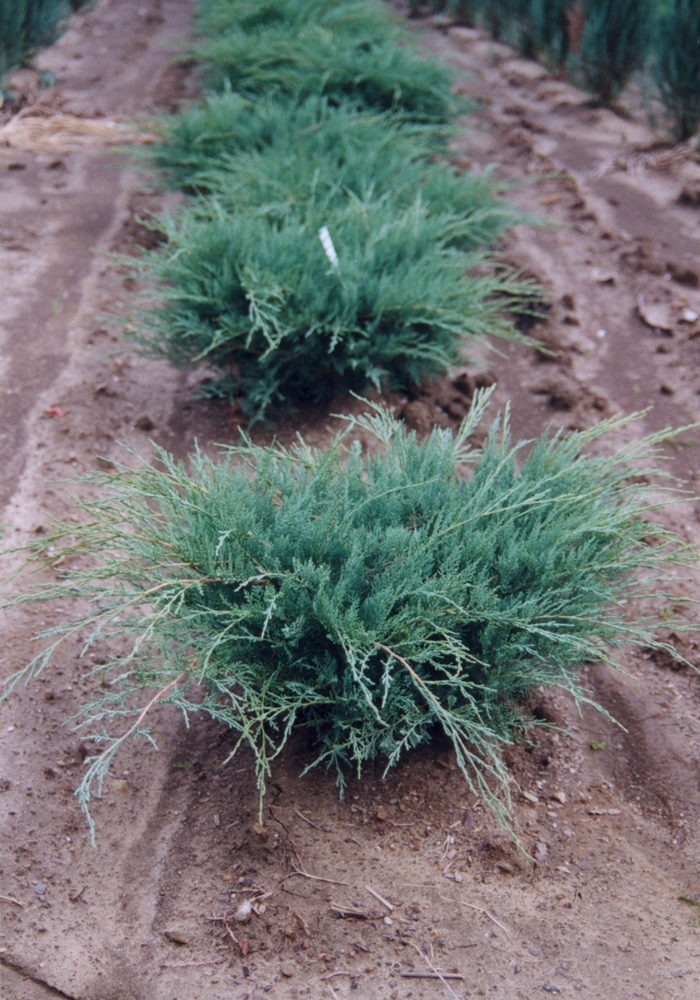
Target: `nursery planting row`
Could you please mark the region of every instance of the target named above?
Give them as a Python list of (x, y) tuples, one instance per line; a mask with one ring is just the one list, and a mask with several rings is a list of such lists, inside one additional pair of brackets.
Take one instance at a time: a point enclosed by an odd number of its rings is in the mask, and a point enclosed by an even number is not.
[[(19, 600), (87, 599), (89, 611), (79, 620), (61, 620), (42, 635), (49, 646), (6, 687), (43, 669), (65, 639), (80, 634), (123, 651), (100, 668), (109, 679), (83, 713), (87, 733), (104, 726), (78, 793), (86, 810), (124, 739), (148, 734), (143, 704), (167, 699), (187, 713), (203, 711), (228, 725), (253, 750), (261, 798), (275, 757), (298, 727), (310, 735), (309, 764), (332, 767), (342, 788), (348, 772), (379, 756), (387, 767), (441, 729), (452, 742), (463, 776), (508, 825), (508, 776), (499, 749), (530, 725), (522, 701), (537, 684), (556, 684), (581, 700), (577, 669), (629, 641), (653, 645), (654, 621), (636, 619), (628, 598), (653, 592), (667, 565), (689, 559), (677, 539), (650, 523), (654, 451), (667, 432), (606, 457), (589, 450), (611, 424), (564, 438), (545, 436), (526, 454), (510, 441), (507, 415), (495, 421), (482, 450), (469, 445), (489, 399), (482, 391), (458, 432), (436, 430), (422, 443), (379, 404), (351, 419), (326, 450), (256, 446), (247, 436), (217, 463), (198, 453), (182, 464), (160, 450), (156, 462), (87, 477), (100, 488), (82, 503), (84, 520), (58, 526), (31, 546), (31, 558), (58, 564), (56, 582), (28, 590)], [(515, 216), (492, 195), (488, 178), (456, 173), (447, 162), (451, 115), (459, 111), (446, 68), (418, 57), (383, 5), (364, 0), (200, 0), (198, 57), (212, 89), (205, 100), (167, 121), (153, 157), (166, 180), (189, 194), (186, 206), (162, 222), (166, 243), (140, 260), (151, 298), (143, 305), (138, 335), (144, 348), (182, 365), (204, 362), (219, 375), (216, 387), (254, 419), (344, 389), (408, 385), (449, 370), (468, 335), (514, 335), (503, 312), (526, 299), (528, 290), (490, 261), (486, 248)], [(358, 431), (376, 442), (376, 455), (353, 443)]]
[(201, 40), (196, 49), (212, 92), (205, 102), (170, 121), (154, 159), (169, 180), (190, 192), (190, 205), (165, 223), (167, 248), (143, 258), (143, 276), (161, 289), (161, 300), (141, 322), (141, 343), (179, 364), (205, 363), (219, 373), (213, 390), (234, 399), (248, 417), (256, 420), (283, 406), (330, 398), (338, 390), (407, 386), (446, 372), (459, 358), (465, 336), (515, 335), (503, 315), (529, 292), (506, 271), (490, 265), (486, 248), (515, 215), (492, 196), (488, 178), (456, 173), (446, 161), (451, 116), (461, 109), (451, 90), (452, 76), (447, 68), (417, 56), (385, 7), (367, 0), (277, 0), (262, 4), (239, 0), (204, 0), (199, 4)]
[(416, 0), (411, 5), (415, 13), (430, 8), (440, 14), (448, 14), (464, 24), (482, 24), (494, 37), (509, 43), (529, 58), (540, 58), (556, 71), (566, 71), (576, 83), (585, 86), (601, 103), (610, 103), (618, 96), (634, 71), (648, 66), (654, 75), (678, 140), (683, 140), (695, 134), (700, 126), (700, 0), (430, 0), (429, 5)]

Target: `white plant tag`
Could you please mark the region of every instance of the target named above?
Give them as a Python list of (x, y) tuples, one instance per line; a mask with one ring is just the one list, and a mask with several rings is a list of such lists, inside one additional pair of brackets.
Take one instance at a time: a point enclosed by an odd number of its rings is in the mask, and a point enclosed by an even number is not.
[(334, 268), (337, 268), (339, 264), (339, 259), (327, 226), (323, 226), (319, 231), (318, 235), (323, 247), (325, 253), (329, 261)]

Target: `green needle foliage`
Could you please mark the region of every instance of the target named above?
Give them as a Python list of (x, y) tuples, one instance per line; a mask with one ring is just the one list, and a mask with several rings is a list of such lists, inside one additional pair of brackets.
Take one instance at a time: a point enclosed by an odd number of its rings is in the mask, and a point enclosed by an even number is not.
[(585, 0), (585, 20), (579, 52), (575, 60), (575, 67), (584, 84), (599, 103), (608, 104), (621, 92), (632, 73), (643, 65), (649, 49), (655, 6), (652, 0)]
[[(138, 264), (149, 286), (155, 283), (162, 301), (144, 314), (138, 339), (148, 351), (182, 365), (204, 362), (222, 372), (217, 391), (239, 401), (249, 418), (258, 420), (274, 408), (330, 398), (337, 391), (387, 384), (402, 388), (445, 373), (459, 358), (462, 337), (492, 334), (514, 338), (518, 336), (502, 314), (509, 308), (521, 307), (533, 290), (508, 272), (491, 267), (488, 274), (470, 275), (470, 269), (486, 260), (482, 252), (467, 253), (456, 248), (475, 239), (472, 213), (430, 212), (419, 196), (404, 208), (395, 197), (361, 198), (331, 189), (300, 206), (263, 206), (226, 210), (213, 199), (201, 200), (196, 207), (166, 224), (167, 248), (144, 256)], [(323, 225), (328, 228), (339, 259), (336, 267), (327, 258), (318, 234)]]
[(529, 16), (535, 49), (547, 63), (560, 70), (566, 66), (570, 48), (570, 41), (567, 18), (567, 14), (573, 7), (571, 0), (529, 0)]
[[(481, 23), (492, 36), (510, 44), (528, 58), (538, 57), (558, 71), (567, 68), (572, 78), (590, 90), (596, 102), (610, 104), (620, 94), (633, 72), (643, 66), (655, 35), (655, 28), (670, 0), (470, 0), (464, 6), (466, 21)], [(450, 12), (459, 19), (461, 6), (458, 0), (432, 0), (430, 7), (441, 12)], [(697, 35), (684, 35), (682, 29), (676, 31), (672, 45), (688, 52)], [(681, 0), (680, 7), (698, 6), (691, 0)], [(686, 72), (682, 67), (686, 57), (680, 58), (680, 72)], [(694, 28), (692, 22), (685, 20), (686, 26)], [(412, 5), (414, 10), (422, 6), (417, 2)]]
[(372, 0), (275, 0), (260, 4), (242, 0), (200, 0), (202, 30), (206, 36), (193, 53), (209, 67), (212, 83), (221, 87), (227, 82), (233, 90), (254, 97), (277, 95), (301, 100), (312, 95), (324, 95), (337, 102), (348, 100), (377, 110), (398, 110), (418, 120), (446, 121), (459, 107), (450, 90), (455, 73), (433, 60), (419, 58), (410, 48), (408, 37), (399, 34), (388, 8)]
[[(215, 148), (214, 132), (204, 133), (207, 155), (203, 156), (198, 146), (173, 151), (167, 143), (155, 154), (162, 164), (173, 163), (173, 173), (192, 190), (213, 194), (217, 206), (210, 211), (215, 216), (221, 206), (228, 211), (257, 208), (269, 218), (280, 222), (292, 211), (319, 218), (346, 204), (349, 196), (365, 201), (391, 195), (391, 202), (399, 213), (414, 203), (418, 195), (429, 213), (447, 213), (463, 220), (458, 243), (463, 250), (492, 244), (505, 227), (522, 220), (511, 206), (492, 197), (493, 182), (488, 172), (480, 175), (459, 173), (432, 156), (442, 134), (434, 129), (411, 128), (388, 114), (369, 116), (346, 106), (318, 108), (312, 100), (290, 116), (282, 116), (282, 109), (270, 104), (262, 122), (247, 125), (246, 138), (258, 133), (258, 124), (265, 132), (266, 144), (249, 142), (252, 149), (235, 153)], [(250, 119), (256, 114), (234, 94), (216, 100), (227, 103), (234, 112), (240, 110)], [(200, 201), (196, 209), (199, 215), (207, 213), (207, 200)]]
[(0, 0), (0, 76), (9, 69), (19, 64), (26, 55), (40, 46), (53, 41), (60, 27), (70, 13), (84, 5), (87, 0)]
[[(239, 46), (221, 91), (162, 126), (163, 139), (150, 154), (167, 179), (196, 196), (188, 206), (163, 224), (169, 245), (141, 261), (141, 273), (156, 286), (160, 304), (144, 314), (137, 340), (149, 351), (184, 366), (204, 362), (221, 373), (211, 390), (238, 401), (247, 417), (257, 420), (282, 405), (329, 398), (338, 390), (407, 386), (444, 373), (459, 357), (462, 336), (516, 336), (502, 313), (529, 300), (533, 289), (491, 265), (483, 251), (517, 215), (492, 195), (491, 177), (459, 174), (444, 162), (449, 135), (450, 76), (437, 64), (419, 61), (401, 41), (387, 8), (370, 0), (270, 0), (262, 4), (239, 0), (201, 2), (202, 56), (211, 68), (220, 65), (219, 52)], [(387, 85), (387, 99), (369, 96), (368, 88), (384, 87), (393, 57), (414, 60), (409, 83)], [(328, 85), (347, 57), (356, 63), (347, 91)], [(382, 45), (380, 76), (366, 75), (360, 63)], [(302, 50), (303, 85), (280, 83)], [(318, 239), (326, 227), (338, 253), (337, 263)], [(261, 76), (258, 72), (271, 47), (280, 47)], [(339, 45), (345, 54), (332, 54), (325, 44)]]
[[(324, 98), (309, 98), (300, 105), (277, 99), (251, 100), (227, 90), (223, 93), (209, 95), (206, 100), (174, 116), (160, 119), (162, 140), (148, 148), (147, 154), (171, 183), (192, 192), (207, 190), (209, 174), (217, 170), (236, 171), (239, 158), (257, 156), (261, 165), (266, 157), (289, 156), (291, 166), (307, 175), (315, 158), (333, 158), (333, 169), (344, 172), (337, 180), (342, 186), (350, 176), (352, 186), (358, 190), (357, 176), (370, 177), (373, 170), (382, 190), (386, 189), (386, 178), (391, 172), (402, 171), (419, 161), (428, 169), (428, 160), (444, 153), (451, 130), (448, 126), (417, 125), (394, 113), (369, 113), (346, 102), (337, 107)], [(490, 186), (482, 183), (484, 192)]]
[[(130, 735), (148, 735), (142, 701), (169, 700), (187, 713), (202, 711), (230, 726), (254, 752), (261, 798), (274, 760), (296, 727), (308, 730), (314, 749), (307, 770), (320, 764), (335, 769), (341, 789), (347, 772), (379, 756), (389, 769), (406, 752), (443, 731), (453, 743), (459, 766), (471, 788), (485, 799), (507, 826), (510, 799), (500, 749), (530, 723), (518, 704), (536, 685), (555, 685), (586, 701), (576, 673), (583, 662), (605, 660), (626, 642), (653, 644), (654, 621), (634, 617), (626, 600), (654, 592), (656, 577), (686, 558), (680, 541), (649, 520), (655, 491), (644, 477), (661, 436), (632, 444), (608, 457), (584, 451), (620, 420), (566, 438), (545, 434), (520, 461), (521, 446), (510, 446), (507, 419), (495, 422), (483, 450), (474, 453), (468, 443), (489, 397), (481, 393), (457, 434), (436, 429), (423, 443), (380, 407), (349, 423), (324, 453), (300, 442), (290, 449), (257, 447), (246, 439), (220, 463), (196, 453), (189, 467), (160, 450), (158, 464), (87, 477), (102, 486), (100, 498), (79, 503), (88, 516), (82, 524), (63, 524), (32, 546), (35, 560), (63, 558), (63, 580), (23, 595), (20, 602), (78, 597), (90, 607), (80, 620), (62, 623), (41, 633), (52, 643), (7, 684), (8, 693), (20, 678), (38, 673), (66, 637), (88, 631), (88, 646), (116, 635), (131, 651), (99, 668), (113, 679), (82, 712), (82, 726), (98, 727), (103, 752), (92, 758), (78, 793), (86, 811), (95, 780), (99, 789), (116, 751)], [(379, 453), (368, 454), (350, 437), (356, 428), (376, 438)], [(116, 736), (114, 725), (131, 716), (137, 720)], [(200, 686), (195, 700), (185, 692), (190, 679)]]
[(700, 126), (700, 0), (672, 0), (669, 11), (662, 22), (658, 51), (657, 77), (665, 106), (673, 121), (676, 140), (683, 141), (696, 134)]

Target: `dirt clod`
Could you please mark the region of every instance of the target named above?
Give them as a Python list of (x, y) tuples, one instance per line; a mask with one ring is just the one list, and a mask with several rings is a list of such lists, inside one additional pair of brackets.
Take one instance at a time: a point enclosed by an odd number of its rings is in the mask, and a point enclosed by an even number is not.
[(189, 945), (189, 938), (187, 934), (178, 929), (172, 928), (173, 929), (168, 929), (163, 932), (165, 937), (170, 941), (178, 945)]

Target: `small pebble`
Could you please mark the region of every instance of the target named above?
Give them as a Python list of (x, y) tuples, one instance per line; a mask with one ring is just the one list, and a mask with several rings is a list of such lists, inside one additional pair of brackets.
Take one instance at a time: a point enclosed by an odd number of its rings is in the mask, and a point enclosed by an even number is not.
[(538, 948), (533, 946), (529, 949), (529, 953), (534, 956), (537, 957), (541, 955), (541, 949)]
[(189, 942), (188, 936), (178, 929), (169, 929), (164, 931), (164, 936), (169, 940), (178, 945), (187, 945)]
[(602, 328), (597, 331), (597, 334), (598, 338), (602, 339), (606, 337), (607, 331)]
[(47, 890), (47, 888), (45, 884), (40, 883), (35, 886), (35, 890), (37, 894), (41, 896), (45, 894)]

